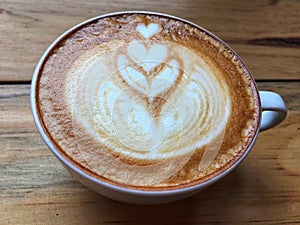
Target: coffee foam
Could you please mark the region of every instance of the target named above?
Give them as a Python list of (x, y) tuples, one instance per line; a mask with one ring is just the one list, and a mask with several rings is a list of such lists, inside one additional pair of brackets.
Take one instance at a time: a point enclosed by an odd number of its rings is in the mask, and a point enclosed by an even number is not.
[[(77, 60), (80, 65), (74, 65), (76, 69), (72, 70), (68, 76), (66, 94), (70, 109), (73, 113), (73, 118), (85, 126), (85, 130), (92, 136), (99, 135), (99, 141), (104, 141), (107, 146), (118, 153), (141, 159), (159, 159), (187, 153), (206, 144), (224, 130), (230, 114), (230, 97), (227, 85), (221, 78), (216, 78), (210, 69), (201, 58), (188, 49), (182, 46), (173, 46), (167, 43), (161, 44), (151, 43), (156, 54), (151, 57), (151, 46), (149, 51), (141, 52), (141, 44), (131, 43), (125, 48), (126, 54), (122, 54), (124, 45), (119, 43), (120, 49), (114, 49), (108, 52), (100, 52), (95, 49), (85, 55), (81, 59)], [(143, 54), (141, 58), (136, 57), (133, 52), (142, 53), (149, 52), (149, 55)], [(152, 70), (161, 67), (157, 74)], [(200, 135), (206, 136), (199, 140)], [(167, 53), (173, 56), (167, 57)]]
[[(159, 187), (186, 183), (206, 176), (222, 167), (239, 153), (255, 129), (251, 115), (237, 125), (232, 123), (238, 111), (235, 100), (241, 96), (232, 92), (232, 85), (226, 71), (222, 70), (205, 50), (194, 50), (186, 40), (178, 41), (179, 36), (165, 39), (163, 34), (166, 30), (163, 23), (153, 20), (145, 20), (145, 16), (133, 16), (137, 21), (127, 18), (133, 28), (125, 38), (118, 38), (118, 35), (110, 40), (105, 40), (105, 32), (110, 29), (104, 29), (102, 43), (88, 46), (89, 39), (75, 43), (71, 40), (77, 40), (76, 34), (64, 44), (49, 60), (45, 67), (41, 82), (40, 100), (45, 122), (56, 142), (71, 159), (98, 176), (120, 184), (147, 187)], [(245, 90), (246, 105), (244, 111), (254, 114), (256, 101), (251, 98), (253, 87), (248, 84), (250, 78), (244, 75), (239, 81)], [(79, 53), (60, 55), (59, 50), (64, 53), (64, 48), (69, 50), (81, 42), (86, 42), (84, 50), (79, 49)], [(59, 73), (52, 71), (52, 62), (65, 61), (66, 69)], [(224, 139), (225, 135), (240, 133), (239, 140), (234, 144)], [(58, 118), (52, 110), (56, 107), (63, 109), (64, 121)], [(219, 51), (231, 55), (216, 42), (212, 42)], [(238, 61), (234, 73), (245, 73)], [(170, 21), (171, 26), (184, 27), (177, 21)], [(47, 77), (48, 69), (50, 74), (55, 74), (56, 78)], [(61, 83), (63, 91), (53, 86)], [(195, 28), (186, 28), (189, 35)], [(62, 75), (62, 82), (58, 82), (58, 74)], [(245, 132), (250, 136), (240, 138)], [(196, 39), (204, 36), (201, 32)], [(120, 22), (118, 17), (113, 24)], [(244, 132), (238, 131), (240, 125)], [(54, 95), (60, 90), (59, 97)], [(58, 124), (60, 128), (53, 128)], [(51, 101), (47, 95), (52, 96)], [(49, 90), (49, 86), (55, 90)]]

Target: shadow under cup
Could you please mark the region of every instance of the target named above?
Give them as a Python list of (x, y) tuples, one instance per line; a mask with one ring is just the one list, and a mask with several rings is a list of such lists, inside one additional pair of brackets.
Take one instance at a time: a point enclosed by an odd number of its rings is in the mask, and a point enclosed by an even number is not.
[[(252, 148), (260, 129), (268, 129), (280, 123), (286, 117), (286, 108), (281, 96), (271, 92), (262, 92), (260, 96), (254, 79), (239, 56), (223, 41), (208, 31), (188, 21), (168, 15), (150, 12), (119, 12), (105, 15), (90, 19), (68, 30), (54, 41), (45, 52), (38, 63), (34, 72), (31, 88), (31, 107), (35, 123), (43, 139), (50, 149), (69, 171), (82, 183), (93, 190), (103, 195), (119, 201), (138, 204), (154, 204), (170, 202), (185, 198), (198, 192), (225, 176), (230, 172), (242, 161)], [(153, 182), (158, 182), (155, 177), (172, 180), (172, 178), (168, 178), (170, 171), (178, 171), (185, 165), (180, 165), (185, 148), (171, 159), (174, 161), (159, 161), (151, 151), (155, 152), (161, 146), (154, 142), (147, 143), (148, 138), (164, 144), (163, 138), (174, 130), (169, 130), (166, 135), (166, 128), (157, 126), (155, 120), (150, 115), (154, 118), (164, 115), (164, 121), (170, 121), (170, 111), (174, 117), (185, 115), (178, 127), (185, 123), (185, 119), (194, 112), (197, 116), (204, 107), (192, 107), (194, 103), (206, 98), (212, 98), (217, 92), (216, 84), (209, 90), (209, 86), (215, 81), (208, 75), (202, 87), (196, 85), (198, 81), (189, 82), (190, 77), (185, 75), (185, 71), (180, 71), (180, 64), (185, 63), (185, 50), (176, 50), (176, 46), (154, 44), (153, 37), (162, 30), (154, 23), (147, 21), (152, 17), (165, 22), (161, 23), (166, 25), (168, 21), (191, 27), (219, 46), (220, 49), (225, 49), (227, 53), (232, 55), (231, 59), (238, 63), (249, 83), (249, 89), (254, 100), (253, 121), (251, 125), (251, 129), (238, 132), (244, 132), (245, 140), (233, 157), (213, 172), (206, 174), (202, 177), (179, 185), (173, 184), (157, 187), (151, 186)], [(107, 73), (112, 70), (117, 71), (122, 78), (119, 83), (125, 83), (133, 90), (131, 95), (127, 90), (120, 92), (114, 92), (114, 83), (118, 82), (116, 76), (112, 76), (101, 83), (101, 88), (97, 87), (97, 79), (92, 76), (88, 77), (93, 86), (85, 87), (80, 80), (68, 89), (63, 84), (67, 82), (60, 77), (52, 77), (42, 76), (47, 67), (53, 60), (59, 61), (56, 55), (72, 37), (79, 44), (84, 41), (75, 34), (98, 21), (107, 20), (117, 17), (121, 19), (127, 17), (146, 19), (138, 21), (143, 25), (136, 26), (136, 31), (140, 38), (144, 38), (148, 42), (130, 42), (125, 53), (114, 51), (110, 53), (110, 61), (114, 60), (116, 54), (120, 55), (115, 63), (120, 69), (112, 67), (107, 68)], [(105, 135), (101, 136), (104, 130), (111, 130), (117, 128), (117, 137), (124, 149), (119, 150), (119, 146), (115, 147), (116, 151), (111, 154), (105, 153), (107, 149), (95, 145), (85, 146), (90, 143), (91, 137), (86, 138), (75, 121), (71, 120), (71, 126), (76, 128), (71, 131), (73, 139), (76, 143), (65, 138), (63, 133), (68, 133), (63, 130), (64, 123), (68, 124), (68, 117), (64, 118), (65, 108), (58, 108), (64, 106), (63, 95), (55, 94), (61, 92), (60, 88), (72, 90), (73, 86), (78, 86), (78, 95), (71, 105), (71, 114), (86, 115), (86, 125), (91, 121), (90, 130), (98, 128), (97, 138), (103, 138), (106, 145), (111, 139), (105, 139)], [(112, 165), (111, 156), (119, 158), (120, 152), (126, 148), (142, 147), (146, 146), (151, 150), (150, 153), (134, 153), (139, 157), (144, 157), (142, 165), (131, 159), (130, 150), (126, 158), (128, 164), (138, 164), (135, 168), (147, 165), (146, 176), (132, 185), (123, 184), (109, 179), (109, 166)], [(118, 93), (118, 97), (114, 97), (114, 104), (124, 111), (132, 117), (129, 124), (134, 124), (138, 127), (139, 118), (146, 118), (152, 137), (131, 142), (136, 139), (135, 135), (129, 136), (140, 130), (131, 131), (128, 127), (120, 125), (121, 115), (114, 120), (119, 122), (115, 126), (111, 125), (102, 109), (102, 105), (107, 101), (108, 92), (112, 97)], [(204, 96), (202, 92), (194, 97), (192, 93), (187, 99), (194, 98), (192, 101), (182, 100), (177, 96), (173, 97), (175, 101), (181, 101), (186, 111), (179, 111), (169, 103), (165, 96), (170, 97), (173, 90), (168, 82), (179, 83), (186, 83), (185, 88), (190, 87), (190, 93), (197, 92), (201, 89), (206, 91)], [(211, 149), (210, 154), (201, 153), (199, 168), (209, 168), (217, 156), (216, 148), (223, 144), (215, 141), (211, 146), (204, 141), (202, 145)], [(214, 109), (219, 118), (229, 116), (228, 107), (229, 102), (222, 96), (217, 99), (218, 103)], [(53, 96), (58, 99), (57, 103), (63, 104), (53, 104), (50, 108), (55, 111), (55, 117), (60, 118), (56, 124), (47, 124), (47, 110)], [(101, 176), (93, 171), (93, 166), (100, 164), (93, 155), (93, 150), (102, 149), (97, 157), (101, 158), (104, 170), (99, 174), (106, 174)], [(151, 57), (168, 58), (161, 54), (155, 54), (165, 48), (172, 55), (164, 65), (157, 64)], [(145, 104), (159, 110), (150, 113), (136, 114), (142, 107), (135, 102), (145, 101)], [(97, 54), (95, 52), (93, 61), (89, 62), (86, 70), (92, 72), (91, 64), (104, 65), (108, 57), (96, 59)], [(86, 110), (84, 95), (94, 96), (92, 110)], [(68, 66), (71, 61), (63, 58), (56, 68), (53, 67), (56, 75), (61, 67)], [(76, 145), (80, 152), (72, 151), (74, 157), (70, 155), (71, 149), (62, 149), (60, 142), (67, 146)], [(225, 133), (225, 129), (216, 135), (221, 139), (228, 139), (229, 132)], [(194, 153), (189, 155), (185, 163), (199, 160)], [(193, 125), (186, 132), (197, 137), (197, 129)], [(146, 59), (152, 63), (136, 65), (135, 59)], [(94, 33), (94, 36), (110, 37), (108, 28), (108, 35), (104, 32)], [(86, 72), (78, 70), (74, 80)], [(46, 87), (44, 79), (48, 79), (52, 86)], [(85, 156), (77, 161), (73, 158), (81, 154)], [(134, 20), (130, 21), (128, 29), (133, 29)], [(44, 88), (46, 95), (41, 97), (40, 91)], [(134, 95), (134, 104), (127, 104)], [(165, 103), (164, 108), (158, 106), (161, 102)], [(151, 187), (143, 186), (142, 183), (149, 183)], [(219, 85), (220, 90), (230, 91)], [(159, 166), (152, 166), (153, 162), (158, 162)], [(149, 80), (153, 73), (159, 74)], [(83, 48), (75, 52), (80, 57), (80, 52)], [(122, 167), (116, 169), (116, 171), (121, 173)], [(68, 98), (73, 99), (71, 90)], [(85, 161), (89, 161), (89, 165), (83, 165)], [(206, 76), (199, 68), (198, 72)], [(83, 148), (90, 149), (83, 153)], [(169, 112), (163, 109), (170, 107)], [(127, 179), (126, 176), (117, 179)], [(178, 54), (181, 58), (176, 61)], [(266, 111), (265, 117), (261, 112)], [(67, 52), (67, 56), (74, 53)], [(90, 111), (96, 112), (95, 116)], [(56, 132), (58, 136), (52, 136)], [(105, 71), (104, 66), (100, 69)], [(164, 156), (169, 154), (165, 151)], [(201, 145), (197, 143), (196, 148)], [(150, 48), (146, 46), (152, 44)], [(142, 91), (147, 90), (146, 94)], [(122, 24), (124, 28), (124, 20)], [(260, 97), (262, 101), (261, 107)]]

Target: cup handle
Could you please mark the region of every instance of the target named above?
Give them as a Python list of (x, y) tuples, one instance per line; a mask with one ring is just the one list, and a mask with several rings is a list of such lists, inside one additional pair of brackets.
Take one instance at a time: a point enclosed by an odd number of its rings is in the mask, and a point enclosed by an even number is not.
[(276, 93), (268, 91), (259, 91), (260, 99), (261, 99), (262, 113), (260, 128), (259, 130), (262, 131), (269, 129), (276, 126), (284, 120), (287, 114), (287, 109), (284, 101), (281, 96)]

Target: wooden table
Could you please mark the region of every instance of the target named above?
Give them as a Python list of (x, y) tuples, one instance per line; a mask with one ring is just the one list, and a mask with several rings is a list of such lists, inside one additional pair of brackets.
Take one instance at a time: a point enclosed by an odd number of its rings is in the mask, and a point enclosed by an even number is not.
[[(300, 0), (283, 1), (275, 0), (253, 1), (193, 0), (160, 1), (134, 0), (101, 1), (97, 0), (74, 1), (64, 0), (47, 1), (29, 0), (10, 1), (0, 0), (0, 224), (150, 224), (293, 224), (300, 223), (300, 49)], [(60, 34), (80, 21), (105, 13), (126, 10), (139, 10), (158, 11), (185, 18), (203, 26), (216, 34), (230, 44), (243, 58), (255, 77), (261, 90), (272, 90), (282, 95), (286, 102), (289, 110), (287, 119), (279, 126), (271, 130), (261, 133), (251, 153), (241, 165), (230, 175), (206, 190), (188, 199), (173, 203), (155, 206), (139, 206), (120, 203), (95, 194), (75, 180), (63, 167), (48, 149), (35, 128), (29, 106), (30, 81), (35, 64), (48, 45)]]

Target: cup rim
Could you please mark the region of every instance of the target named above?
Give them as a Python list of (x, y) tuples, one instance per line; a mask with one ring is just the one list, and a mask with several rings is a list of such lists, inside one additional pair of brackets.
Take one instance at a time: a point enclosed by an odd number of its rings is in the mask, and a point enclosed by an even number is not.
[[(108, 13), (85, 20), (73, 26), (64, 32), (55, 39), (44, 52), (40, 58), (34, 70), (31, 83), (30, 96), (30, 104), (34, 122), (43, 140), (55, 156), (65, 165), (74, 172), (88, 180), (89, 180), (102, 186), (116, 191), (128, 193), (132, 195), (152, 195), (159, 196), (172, 195), (178, 193), (184, 193), (196, 191), (201, 187), (208, 186), (214, 183), (231, 172), (234, 168), (238, 166), (248, 154), (252, 148), (255, 142), (259, 132), (259, 128), (261, 120), (261, 104), (257, 85), (254, 78), (246, 65), (240, 56), (225, 42), (220, 38), (203, 27), (188, 20), (171, 15), (163, 13), (148, 11), (120, 11), (118, 12)], [(47, 58), (54, 48), (68, 35), (80, 28), (99, 19), (112, 16), (121, 15), (123, 14), (143, 14), (160, 16), (177, 20), (188, 24), (197, 28), (217, 41), (232, 52), (236, 56), (247, 72), (252, 81), (255, 91), (253, 91), (256, 95), (255, 97), (260, 113), (258, 114), (257, 125), (254, 135), (247, 147), (236, 160), (218, 174), (215, 175), (207, 180), (201, 181), (191, 185), (182, 187), (180, 186), (170, 189), (160, 190), (162, 189), (138, 189), (125, 185), (124, 186), (98, 179), (78, 167), (59, 152), (54, 145), (46, 133), (46, 129), (43, 125), (37, 109), (37, 88), (40, 71), (47, 59)]]

